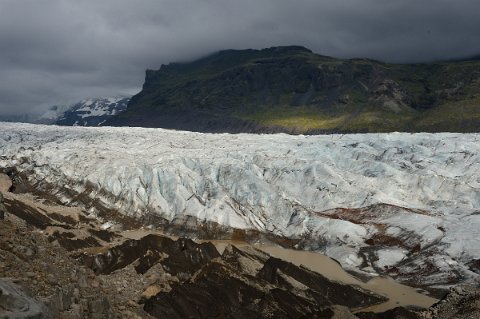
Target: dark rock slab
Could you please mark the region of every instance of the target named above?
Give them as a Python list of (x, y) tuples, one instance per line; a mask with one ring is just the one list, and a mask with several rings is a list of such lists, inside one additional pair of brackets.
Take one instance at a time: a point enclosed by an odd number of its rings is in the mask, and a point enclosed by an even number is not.
[(419, 319), (423, 318), (417, 313), (408, 309), (401, 307), (396, 307), (396, 308), (380, 313), (367, 312), (363, 313), (357, 313), (356, 316), (361, 319)]
[(120, 237), (116, 233), (106, 230), (88, 229), (88, 232), (92, 234), (94, 236), (101, 239), (102, 240), (109, 243), (113, 241), (114, 239)]
[(22, 289), (22, 288), (7, 279), (0, 279), (0, 318), (19, 319), (36, 319), (51, 318), (45, 306), (27, 295)]
[(272, 284), (277, 285), (286, 289), (292, 288), (290, 283), (286, 278), (291, 278), (309, 288), (312, 296), (319, 301), (327, 297), (331, 303), (345, 306), (352, 308), (363, 307), (369, 304), (377, 304), (386, 301), (386, 298), (355, 286), (342, 284), (328, 279), (321, 275), (306, 268), (297, 266), (293, 264), (271, 256), (266, 262), (256, 277), (261, 278)]
[(470, 270), (478, 274), (480, 274), (480, 259), (475, 259), (467, 263), (467, 264)]
[(4, 198), (2, 193), (0, 191), (0, 219), (4, 219), (5, 215), (7, 211), (7, 210), (4, 204)]
[(229, 245), (225, 250), (221, 257), (210, 261), (201, 268), (188, 280), (173, 285), (171, 292), (161, 292), (145, 302), (144, 310), (157, 318), (331, 318), (335, 316), (345, 318), (354, 318), (349, 309), (363, 307), (383, 302), (385, 298), (359, 288), (334, 282), (312, 271), (272, 257), (263, 252), (251, 247), (237, 247)]
[(9, 213), (13, 214), (22, 219), (28, 224), (36, 227), (41, 229), (45, 229), (49, 226), (60, 226), (58, 223), (36, 209), (23, 203), (23, 202), (16, 200), (5, 199), (5, 205), (7, 206)]
[(77, 238), (75, 234), (68, 232), (62, 232), (56, 231), (51, 235), (50, 235), (48, 240), (52, 242), (56, 240), (60, 246), (64, 248), (68, 251), (72, 251), (86, 248), (91, 247), (96, 247), (101, 246), (98, 240), (91, 236), (84, 238)]
[(334, 313), (330, 308), (303, 297), (296, 295), (290, 291), (271, 286), (267, 283), (253, 276), (241, 275), (233, 268), (220, 261), (215, 261), (206, 265), (187, 282), (173, 286), (172, 291), (168, 293), (162, 292), (145, 302), (144, 310), (157, 318), (281, 318), (331, 318)]
[(176, 241), (164, 236), (154, 235), (148, 235), (138, 240), (127, 240), (121, 244), (111, 248), (104, 252), (98, 254), (92, 255), (84, 253), (78, 256), (84, 263), (98, 274), (109, 274), (114, 271), (125, 267), (137, 261), (136, 272), (143, 273), (146, 271), (165, 255), (167, 256), (162, 261), (162, 265), (167, 272), (175, 275), (181, 272), (192, 273), (198, 270), (202, 266), (212, 259), (220, 256), (214, 245), (209, 243), (198, 244), (188, 239), (180, 239)]

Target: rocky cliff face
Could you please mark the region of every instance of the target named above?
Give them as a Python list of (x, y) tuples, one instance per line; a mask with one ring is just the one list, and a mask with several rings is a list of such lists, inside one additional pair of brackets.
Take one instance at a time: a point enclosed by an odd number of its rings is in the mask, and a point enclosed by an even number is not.
[(344, 132), (427, 131), (447, 131), (468, 132), (480, 130), (480, 62), (474, 61), (409, 65), (398, 65), (363, 59), (341, 60), (315, 54), (308, 49), (293, 46), (254, 50), (233, 50), (223, 51), (190, 63), (174, 63), (162, 66), (158, 71), (148, 70), (142, 91), (131, 99), (128, 111), (107, 121), (107, 125), (159, 127), (207, 132), (279, 132), (302, 133)]

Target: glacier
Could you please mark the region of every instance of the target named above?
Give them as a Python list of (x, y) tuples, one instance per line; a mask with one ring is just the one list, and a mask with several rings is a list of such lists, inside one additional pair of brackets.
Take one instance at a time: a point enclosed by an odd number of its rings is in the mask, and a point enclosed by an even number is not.
[[(152, 213), (170, 221), (192, 216), (198, 223), (209, 222), (238, 229), (252, 229), (289, 238), (308, 238), (308, 244), (304, 248), (318, 250), (336, 259), (345, 267), (359, 268), (368, 273), (381, 273), (395, 266), (406, 273), (416, 273), (427, 263), (434, 265), (440, 273), (468, 280), (478, 279), (478, 274), (468, 264), (480, 259), (480, 134), (428, 133), (343, 134), (313, 136), (234, 134), (208, 134), (160, 129), (102, 127), (98, 128), (64, 127), (0, 122), (0, 168), (15, 167), (18, 171), (26, 173), (33, 185), (54, 185), (60, 194), (64, 188), (79, 194), (90, 188), (89, 196), (99, 198), (107, 205), (128, 216), (137, 217)], [(433, 272), (422, 277), (437, 282), (449, 282), (435, 279), (437, 274)], [(373, 239), (383, 238), (380, 245), (371, 245)], [(64, 196), (62, 200), (67, 204), (72, 199)]]

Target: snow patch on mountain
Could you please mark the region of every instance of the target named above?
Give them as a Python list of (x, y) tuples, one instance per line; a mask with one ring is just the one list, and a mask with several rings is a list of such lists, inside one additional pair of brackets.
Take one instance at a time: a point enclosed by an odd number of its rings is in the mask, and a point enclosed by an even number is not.
[(53, 106), (39, 118), (36, 122), (44, 124), (54, 124), (70, 126), (98, 126), (104, 123), (109, 118), (126, 110), (130, 97), (120, 97), (92, 98), (83, 100), (75, 104), (62, 106)]
[[(480, 257), (480, 134), (412, 134), (400, 133), (311, 136), (228, 134), (209, 134), (141, 128), (82, 128), (0, 123), (0, 167), (14, 167), (29, 174), (34, 185), (57, 185), (59, 194), (64, 186), (78, 194), (93, 188), (89, 196), (101, 198), (105, 204), (131, 216), (157, 215), (172, 221), (193, 215), (200, 223), (207, 221), (230, 227), (257, 230), (291, 238), (306, 238), (306, 243), (302, 247), (318, 250), (340, 261), (344, 266), (359, 267), (368, 272), (395, 271), (397, 275), (426, 271), (419, 280), (447, 283), (455, 275), (458, 280), (479, 277), (466, 264)], [(442, 281), (436, 277), (441, 269)], [(431, 271), (425, 265), (436, 267)]]

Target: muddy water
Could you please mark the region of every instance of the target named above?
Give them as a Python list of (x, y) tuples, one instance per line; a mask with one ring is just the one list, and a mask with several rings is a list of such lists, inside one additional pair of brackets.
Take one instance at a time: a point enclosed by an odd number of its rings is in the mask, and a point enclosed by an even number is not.
[(356, 285), (368, 290), (375, 292), (388, 298), (387, 302), (360, 310), (365, 311), (382, 312), (400, 306), (412, 305), (424, 308), (428, 308), (438, 300), (417, 292), (417, 290), (411, 287), (403, 285), (389, 278), (380, 277), (376, 277), (365, 283), (359, 280), (348, 273), (334, 260), (322, 254), (314, 252), (288, 249), (276, 246), (262, 245), (253, 245), (243, 242), (237, 242), (217, 240), (212, 241), (221, 254), (228, 244), (232, 244), (238, 246), (245, 246), (249, 245), (259, 249), (267, 253), (272, 256), (288, 261), (298, 266), (302, 265), (332, 280), (352, 285)]
[(180, 237), (165, 234), (165, 233), (156, 230), (140, 229), (136, 229), (134, 230), (128, 230), (120, 232), (120, 236), (121, 235), (126, 238), (131, 239), (138, 240), (146, 236), (151, 234), (158, 235), (171, 238), (172, 239), (176, 240)]
[(406, 306), (411, 305), (426, 308), (431, 306), (439, 300), (420, 293), (415, 289), (411, 287), (403, 285), (390, 278), (376, 277), (361, 285), (361, 287), (385, 296), (389, 298), (389, 300), (382, 304), (362, 309), (360, 311), (366, 311), (381, 312), (400, 306)]
[[(420, 293), (414, 288), (406, 286), (396, 282), (390, 278), (376, 277), (365, 283), (359, 280), (348, 273), (335, 261), (328, 257), (319, 253), (308, 251), (302, 251), (282, 248), (282, 247), (259, 244), (249, 244), (245, 242), (222, 240), (210, 240), (216, 247), (219, 252), (223, 254), (224, 248), (230, 244), (241, 247), (244, 246), (251, 246), (261, 250), (272, 256), (288, 261), (296, 265), (302, 265), (332, 280), (351, 285), (356, 285), (384, 296), (389, 299), (387, 302), (367, 308), (357, 310), (359, 311), (365, 311), (382, 312), (400, 306), (406, 306), (410, 305), (424, 308), (428, 308), (438, 300)], [(137, 231), (128, 231), (121, 234), (126, 237), (134, 239), (138, 239), (148, 234), (155, 233), (160, 234), (160, 232), (139, 230)]]
[(9, 176), (2, 173), (0, 173), (0, 192), (7, 192), (10, 188), (12, 185), (11, 178), (10, 180)]

